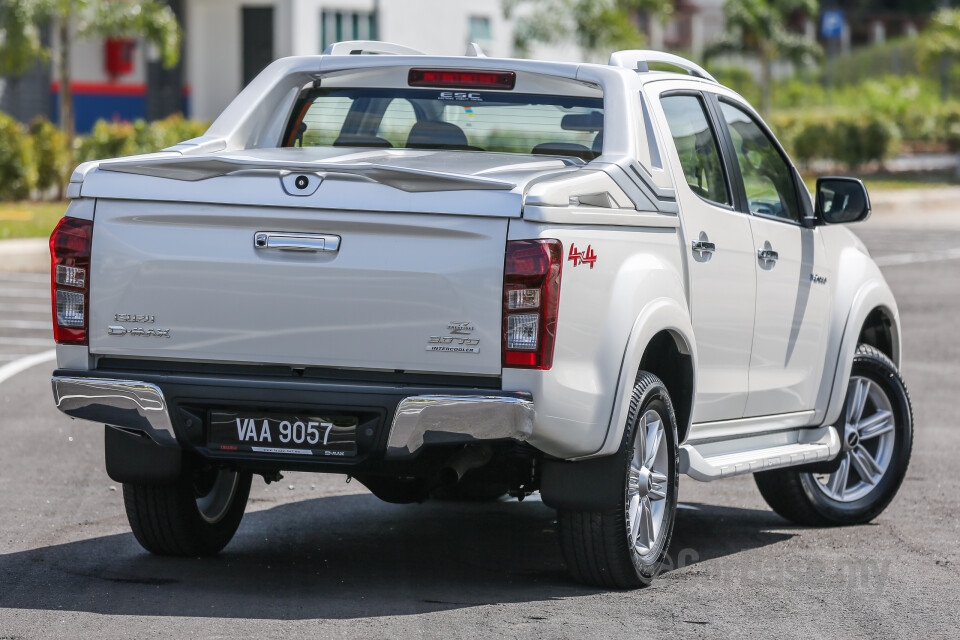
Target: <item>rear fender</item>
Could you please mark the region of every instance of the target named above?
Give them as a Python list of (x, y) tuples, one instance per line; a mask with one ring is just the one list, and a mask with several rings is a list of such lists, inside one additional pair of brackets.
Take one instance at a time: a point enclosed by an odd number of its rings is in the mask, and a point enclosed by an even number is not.
[[(691, 392), (695, 394), (697, 364), (696, 345), (689, 313), (685, 305), (679, 301), (671, 298), (659, 298), (649, 302), (642, 310), (634, 323), (624, 354), (617, 385), (616, 398), (607, 432), (607, 436), (601, 449), (590, 457), (596, 457), (612, 455), (618, 450), (624, 432), (629, 411), (632, 392), (646, 348), (657, 334), (663, 331), (668, 331), (676, 343), (678, 350), (691, 358), (694, 374), (693, 388)], [(689, 432), (689, 418), (686, 425), (677, 425), (680, 432)]]

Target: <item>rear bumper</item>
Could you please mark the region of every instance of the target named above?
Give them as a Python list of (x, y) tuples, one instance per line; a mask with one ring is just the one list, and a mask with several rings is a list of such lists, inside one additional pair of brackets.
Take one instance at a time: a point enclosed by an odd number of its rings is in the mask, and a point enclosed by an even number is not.
[(177, 441), (163, 392), (157, 385), (141, 381), (60, 376), (54, 376), (51, 380), (56, 407), (68, 416), (145, 432), (155, 443), (166, 446), (177, 446)]
[(263, 409), (303, 408), (334, 408), (358, 413), (366, 438), (359, 443), (361, 454), (352, 463), (373, 459), (402, 459), (414, 456), (424, 445), (441, 445), (496, 440), (527, 441), (534, 428), (535, 408), (529, 394), (501, 392), (491, 389), (444, 388), (375, 383), (287, 380), (241, 376), (230, 377), (202, 375), (132, 374), (130, 379), (99, 371), (83, 372), (57, 371), (51, 380), (56, 407), (69, 416), (145, 433), (159, 445), (196, 450), (210, 457), (230, 457), (206, 449), (205, 416), (208, 409), (218, 408), (257, 407)]

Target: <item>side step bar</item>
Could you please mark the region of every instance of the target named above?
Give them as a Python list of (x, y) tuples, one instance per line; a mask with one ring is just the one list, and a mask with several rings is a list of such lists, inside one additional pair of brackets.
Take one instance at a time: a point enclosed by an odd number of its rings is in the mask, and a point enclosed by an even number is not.
[(837, 431), (832, 425), (819, 428), (806, 428), (764, 435), (708, 442), (689, 442), (681, 446), (679, 454), (681, 472), (696, 480), (705, 482), (760, 471), (805, 464), (832, 459), (840, 452), (841, 444)]

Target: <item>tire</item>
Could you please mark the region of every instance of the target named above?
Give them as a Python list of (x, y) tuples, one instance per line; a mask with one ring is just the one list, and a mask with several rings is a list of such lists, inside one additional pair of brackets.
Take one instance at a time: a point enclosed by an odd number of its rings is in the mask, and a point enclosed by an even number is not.
[[(648, 586), (660, 570), (667, 553), (672, 536), (677, 505), (679, 475), (677, 424), (669, 393), (660, 378), (641, 371), (633, 391), (627, 422), (620, 448), (612, 460), (612, 467), (622, 480), (615, 485), (617, 496), (603, 496), (619, 506), (606, 511), (558, 511), (558, 522), (561, 547), (566, 564), (577, 581), (596, 587), (626, 589)], [(659, 434), (659, 444), (647, 446), (652, 434)], [(646, 540), (640, 540), (646, 531)]]
[(754, 477), (761, 494), (769, 506), (782, 517), (801, 525), (820, 526), (861, 524), (871, 521), (889, 505), (900, 487), (908, 467), (913, 443), (913, 413), (907, 389), (894, 363), (875, 347), (863, 344), (857, 347), (841, 419), (836, 426), (843, 442), (836, 468), (828, 474), (788, 468), (757, 473)]
[(250, 472), (231, 471), (206, 466), (187, 470), (174, 483), (158, 485), (131, 483), (123, 483), (123, 497), (128, 520), (134, 535), (143, 548), (156, 555), (197, 557), (216, 554), (230, 542), (242, 519), (249, 494), (252, 477)]

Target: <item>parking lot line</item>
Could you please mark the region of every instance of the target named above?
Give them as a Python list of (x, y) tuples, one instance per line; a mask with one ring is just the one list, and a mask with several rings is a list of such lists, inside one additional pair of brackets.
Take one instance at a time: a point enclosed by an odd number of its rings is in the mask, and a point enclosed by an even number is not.
[(45, 288), (39, 288), (35, 289), (0, 289), (0, 297), (7, 297), (16, 298), (20, 297), (31, 298), (50, 298), (50, 290)]
[(0, 312), (10, 311), (14, 312), (33, 313), (43, 313), (47, 314), (51, 313), (51, 306), (48, 304), (16, 304), (0, 303)]
[(5, 273), (0, 275), (0, 282), (8, 281), (12, 282), (29, 283), (49, 283), (50, 279), (50, 275), (47, 273)]
[(45, 362), (55, 360), (56, 356), (56, 349), (46, 351), (30, 355), (0, 367), (0, 384), (17, 374), (27, 369)]
[(882, 267), (950, 260), (960, 259), (960, 247), (934, 251), (895, 254), (875, 257), (875, 262)]
[(13, 338), (0, 336), (0, 345), (10, 345), (33, 346), (49, 346), (53, 344), (53, 340), (52, 336), (49, 338)]
[(50, 321), (28, 320), (6, 320), (0, 319), (0, 328), (25, 329), (50, 329), (51, 325)]

